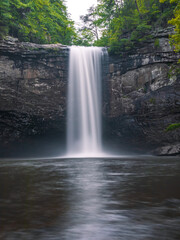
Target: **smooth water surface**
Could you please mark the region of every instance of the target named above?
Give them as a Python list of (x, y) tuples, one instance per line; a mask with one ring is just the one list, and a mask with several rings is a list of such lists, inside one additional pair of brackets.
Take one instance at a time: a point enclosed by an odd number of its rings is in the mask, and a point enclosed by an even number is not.
[(153, 240), (176, 240), (180, 239), (180, 161), (176, 158), (163, 158), (139, 157), (132, 159), (127, 158), (117, 159), (66, 159), (32, 160), (0, 160), (0, 239), (7, 240), (75, 240)]

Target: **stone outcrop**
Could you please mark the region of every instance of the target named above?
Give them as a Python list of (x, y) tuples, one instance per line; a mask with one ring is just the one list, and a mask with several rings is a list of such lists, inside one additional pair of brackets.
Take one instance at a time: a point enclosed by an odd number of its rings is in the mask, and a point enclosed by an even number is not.
[[(172, 123), (176, 123), (180, 121), (180, 77), (178, 74), (177, 60), (179, 59), (180, 55), (174, 52), (169, 43), (168, 36), (172, 29), (170, 28), (165, 31), (160, 30), (153, 33), (153, 39), (140, 48), (130, 53), (122, 53), (122, 56), (111, 56), (109, 59), (108, 94), (106, 100), (105, 108), (106, 124), (108, 131), (108, 136), (116, 136), (121, 142), (125, 142), (128, 144), (135, 144), (139, 149), (147, 147), (152, 150), (158, 147), (164, 147), (178, 143), (180, 140), (180, 129), (170, 132), (166, 132), (165, 130), (168, 125)], [(171, 151), (167, 152), (167, 154), (171, 154)]]
[(179, 155), (180, 151), (180, 143), (176, 143), (178, 144), (174, 144), (161, 147), (157, 148), (154, 152), (155, 155), (159, 155), (163, 156), (163, 155), (165, 156), (170, 155), (174, 156), (172, 155)]
[(35, 135), (43, 135), (50, 131), (59, 132), (60, 135), (64, 136), (65, 132), (66, 95), (67, 78), (68, 70), (68, 55), (69, 51), (67, 47), (60, 44), (43, 45), (28, 43), (21, 43), (16, 39), (9, 37), (0, 42), (0, 50), (1, 54), (0, 59), (0, 143), (7, 143), (10, 141), (20, 140), (24, 137)]

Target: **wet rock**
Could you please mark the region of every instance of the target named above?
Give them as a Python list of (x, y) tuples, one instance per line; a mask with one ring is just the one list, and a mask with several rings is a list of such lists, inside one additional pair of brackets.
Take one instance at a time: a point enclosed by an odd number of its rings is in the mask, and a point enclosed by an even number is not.
[[(44, 134), (50, 129), (57, 127), (57, 131), (61, 132), (65, 132), (66, 98), (68, 67), (68, 57), (69, 51), (68, 47), (58, 44), (43, 45), (30, 43), (21, 43), (16, 39), (9, 37), (0, 42), (0, 50), (1, 54), (0, 59), (0, 136), (0, 142), (6, 142), (16, 140), (26, 136)], [(59, 127), (57, 123), (59, 120)]]
[[(163, 146), (176, 144), (180, 138), (180, 130), (178, 129), (172, 132), (166, 132), (165, 129), (169, 124), (179, 122), (180, 116), (180, 77), (178, 73), (178, 68), (177, 61), (180, 57), (180, 54), (174, 52), (169, 43), (168, 34), (172, 33), (173, 29), (171, 28), (165, 30), (159, 29), (152, 33), (152, 39), (148, 42), (134, 51), (128, 53), (122, 52), (121, 56), (110, 56), (109, 62), (108, 89), (108, 95), (105, 102), (107, 111), (104, 113), (107, 130), (110, 136), (118, 137), (120, 142), (124, 141), (128, 144), (135, 143), (143, 148), (146, 144), (151, 149)], [(158, 42), (158, 46), (155, 45), (155, 41)]]
[[(179, 53), (175, 53), (169, 43), (168, 35), (172, 33), (173, 29), (169, 28), (167, 29), (158, 29), (152, 33), (152, 39), (130, 52), (123, 52), (118, 56), (110, 56), (108, 60), (104, 54), (103, 73), (103, 101), (104, 135), (117, 138), (120, 143), (135, 144), (140, 149), (144, 149), (146, 144), (152, 150), (166, 146), (172, 146), (169, 152), (177, 152), (172, 148), (179, 142), (180, 136), (180, 129), (170, 132), (166, 132), (165, 129), (169, 124), (179, 122), (180, 116), (180, 77), (177, 71), (178, 67), (176, 63), (180, 57)], [(60, 44), (45, 45), (29, 43), (21, 43), (16, 39), (9, 37), (0, 42), (0, 142), (5, 143), (12, 141), (23, 141), (23, 138), (36, 135), (44, 135), (50, 132), (58, 132), (65, 140), (67, 82), (68, 72), (68, 64), (69, 48)]]
[(176, 155), (180, 155), (180, 143), (176, 143), (178, 144), (169, 145), (158, 148), (153, 152), (153, 154), (161, 156), (165, 155), (166, 156)]

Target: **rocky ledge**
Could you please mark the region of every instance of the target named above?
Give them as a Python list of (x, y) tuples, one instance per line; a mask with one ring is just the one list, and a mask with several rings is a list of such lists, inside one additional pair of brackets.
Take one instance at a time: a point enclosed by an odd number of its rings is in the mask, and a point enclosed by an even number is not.
[(180, 128), (170, 132), (164, 131), (169, 124), (180, 122), (180, 82), (179, 67), (177, 64), (180, 54), (174, 52), (173, 48), (170, 46), (168, 36), (172, 32), (171, 28), (164, 30), (160, 29), (155, 32), (151, 40), (131, 53), (124, 52), (121, 56), (110, 56), (109, 62), (108, 91), (106, 95), (106, 100), (104, 106), (104, 113), (106, 124), (107, 133), (108, 137), (116, 137), (121, 142), (131, 145), (136, 145), (140, 151), (147, 147), (151, 153), (162, 155), (171, 155), (180, 154), (180, 149), (177, 147), (180, 140)]
[(154, 151), (155, 156), (156, 155), (163, 156), (170, 155), (174, 156), (175, 155), (179, 155), (180, 151), (180, 143), (176, 143), (178, 144), (169, 145), (158, 148)]

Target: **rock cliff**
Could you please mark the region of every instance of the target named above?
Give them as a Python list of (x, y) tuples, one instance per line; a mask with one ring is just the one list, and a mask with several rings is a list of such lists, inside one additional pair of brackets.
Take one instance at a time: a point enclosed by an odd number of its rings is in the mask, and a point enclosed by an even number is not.
[(9, 37), (0, 42), (0, 50), (1, 54), (0, 59), (0, 142), (4, 144), (11, 141), (20, 140), (24, 137), (36, 135), (43, 135), (53, 131), (64, 137), (65, 133), (66, 92), (68, 68), (68, 48), (60, 44), (43, 45), (28, 43), (21, 43), (16, 39)]
[[(109, 56), (109, 69), (107, 72), (107, 65), (103, 63), (103, 89), (104, 95), (103, 105), (104, 127), (104, 137), (116, 142), (119, 149), (122, 144), (126, 144), (130, 150), (135, 149), (141, 152), (145, 152), (149, 151), (159, 155), (174, 155), (180, 153), (180, 129), (170, 132), (164, 131), (169, 124), (180, 122), (180, 78), (178, 74), (179, 70), (177, 64), (179, 58), (179, 54), (175, 53), (169, 43), (168, 36), (173, 30), (170, 28), (165, 30), (158, 30), (152, 34), (152, 39), (130, 52), (124, 52), (119, 56)], [(23, 142), (27, 139), (33, 136), (40, 136), (47, 137), (56, 135), (62, 140), (61, 145), (65, 144), (66, 116), (66, 103), (69, 48), (60, 44), (43, 45), (28, 43), (21, 43), (16, 39), (9, 37), (0, 42), (0, 146), (8, 146), (10, 142)], [(0, 149), (0, 154), (2, 157), (2, 152)]]
[(180, 122), (180, 82), (179, 69), (177, 65), (177, 60), (179, 59), (180, 55), (174, 52), (169, 43), (168, 35), (173, 32), (171, 28), (164, 30), (158, 30), (152, 34), (152, 40), (148, 42), (141, 47), (136, 49), (130, 53), (124, 53), (120, 56), (110, 56), (109, 61), (108, 92), (106, 99), (105, 116), (109, 116), (106, 118), (106, 127), (109, 137), (116, 136), (119, 141), (132, 145), (136, 145), (139, 150), (147, 147), (152, 150), (159, 148), (154, 152), (157, 154), (178, 154), (180, 149), (180, 129), (175, 131), (169, 132), (164, 131), (169, 124)]

